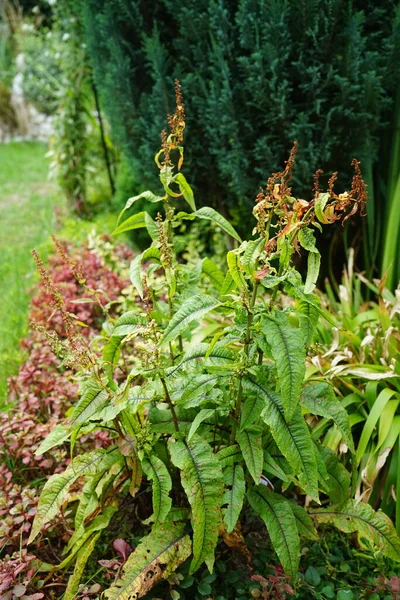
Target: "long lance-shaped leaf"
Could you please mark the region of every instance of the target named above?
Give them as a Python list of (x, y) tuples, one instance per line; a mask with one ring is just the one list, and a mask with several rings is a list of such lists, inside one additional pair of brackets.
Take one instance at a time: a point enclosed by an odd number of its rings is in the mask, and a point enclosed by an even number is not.
[(67, 546), (63, 551), (63, 553), (69, 552), (68, 556), (56, 567), (59, 569), (64, 569), (72, 560), (93, 535), (95, 533), (104, 530), (109, 524), (113, 516), (117, 510), (117, 506), (108, 506), (103, 509), (103, 511), (95, 517), (91, 523), (86, 528), (82, 525), (73, 535), (70, 539)]
[(49, 450), (61, 444), (65, 441), (70, 437), (70, 428), (65, 425), (60, 423), (51, 431), (41, 443), (35, 452), (36, 456), (43, 454)]
[(227, 505), (223, 510), (223, 519), (228, 533), (231, 533), (234, 529), (238, 520), (243, 504), (246, 487), (244, 473), (242, 466), (238, 464), (234, 464), (224, 469), (224, 482), (227, 489), (225, 490), (223, 498), (223, 505)]
[(350, 489), (350, 474), (347, 470), (341, 463), (337, 455), (333, 451), (328, 448), (322, 448), (320, 451), (326, 467), (327, 474), (328, 494), (330, 499), (333, 504), (340, 504), (349, 499)]
[(178, 184), (180, 191), (192, 210), (196, 212), (196, 207), (195, 202), (194, 195), (191, 187), (182, 173), (178, 173), (174, 178), (173, 181)]
[(208, 276), (211, 281), (218, 291), (220, 291), (222, 286), (224, 282), (224, 276), (219, 268), (213, 261), (208, 258), (205, 258), (202, 263), (202, 272)]
[(214, 456), (211, 446), (196, 434), (190, 442), (184, 441), (177, 441), (169, 444), (172, 463), (181, 470), (181, 478), (182, 484), (192, 509), (193, 545), (193, 558), (190, 568), (190, 573), (196, 571), (204, 561), (211, 572), (214, 561), (214, 552), (218, 538), (219, 529), (221, 522), (221, 507), (223, 492), (223, 475), (218, 459)]
[(163, 461), (154, 454), (150, 454), (143, 458), (142, 463), (142, 468), (148, 479), (152, 481), (153, 516), (152, 517), (156, 523), (159, 522), (163, 522), (171, 509), (172, 501), (169, 494), (172, 488), (172, 482), (168, 470)]
[(262, 399), (254, 395), (248, 397), (243, 404), (242, 408), (240, 425), (240, 429), (242, 430), (256, 422), (259, 418), (262, 410), (264, 407), (264, 403)]
[(259, 484), (261, 475), (262, 473), (264, 458), (261, 441), (262, 437), (260, 430), (253, 430), (249, 428), (245, 430), (236, 432), (236, 440), (239, 445), (247, 467), (257, 486)]
[(106, 345), (104, 346), (102, 354), (103, 364), (103, 368), (108, 378), (112, 380), (114, 371), (117, 366), (120, 355), (120, 348), (123, 337), (114, 336), (110, 338)]
[(276, 443), (301, 483), (304, 489), (314, 500), (318, 501), (318, 474), (313, 442), (307, 425), (298, 407), (290, 423), (286, 422), (280, 398), (278, 394), (269, 391), (262, 375), (262, 370), (257, 371), (257, 380), (243, 379), (243, 386), (253, 393), (257, 393), (265, 400), (265, 407), (260, 416), (268, 426)]
[(313, 540), (318, 540), (318, 535), (316, 530), (312, 519), (303, 507), (295, 503), (291, 503), (291, 508), (295, 517), (296, 521), (297, 528), (300, 535), (308, 539)]
[(88, 539), (83, 547), (78, 552), (75, 564), (74, 570), (68, 581), (67, 587), (63, 595), (63, 600), (74, 600), (77, 596), (82, 577), (87, 563), (96, 546), (97, 541), (101, 534), (100, 532), (93, 535)]
[(230, 466), (236, 463), (241, 461), (243, 457), (239, 447), (240, 446), (234, 445), (222, 448), (216, 455), (216, 456), (220, 462), (220, 464), (223, 469), (228, 466)]
[(74, 408), (70, 417), (70, 425), (75, 427), (84, 423), (90, 419), (97, 412), (100, 407), (104, 406), (108, 399), (108, 391), (98, 383), (97, 380), (91, 379), (86, 385), (82, 396)]
[(187, 438), (189, 442), (203, 422), (213, 417), (216, 409), (201, 409), (196, 416), (191, 426)]
[(299, 322), (300, 328), (303, 333), (305, 344), (307, 348), (313, 341), (320, 314), (320, 313), (314, 305), (309, 302), (302, 300), (300, 300), (298, 306), (300, 312), (299, 317)]
[(104, 464), (111, 464), (116, 461), (119, 452), (117, 448), (109, 450), (98, 449), (76, 457), (63, 473), (53, 475), (46, 483), (42, 491), (39, 502), (28, 543), (32, 543), (42, 528), (53, 519), (60, 509), (63, 503), (67, 498), (70, 487), (79, 477), (84, 476), (93, 475), (103, 468)]
[(133, 204), (135, 202), (143, 198), (148, 201), (152, 203), (157, 203), (163, 201), (163, 197), (157, 196), (153, 193), (151, 191), (147, 190), (136, 196), (129, 198), (126, 203), (125, 206), (120, 213), (118, 218), (117, 225), (119, 224), (123, 215)]
[(221, 378), (226, 377), (221, 375), (207, 374), (202, 374), (196, 376), (189, 384), (185, 389), (182, 395), (177, 399), (177, 403), (183, 405), (190, 401), (202, 396), (214, 388), (218, 382)]
[(320, 254), (315, 244), (316, 242), (313, 230), (309, 228), (306, 228), (299, 231), (298, 239), (302, 247), (309, 251), (307, 274), (304, 290), (305, 294), (311, 293), (316, 285), (319, 273), (321, 258)]
[(150, 534), (142, 539), (135, 551), (130, 555), (125, 564), (120, 578), (103, 594), (107, 600), (136, 600), (147, 594), (152, 587), (162, 579), (167, 578), (176, 571), (179, 565), (187, 559), (191, 551), (190, 537), (185, 530), (185, 524), (176, 524), (169, 521), (161, 525), (154, 526)]
[(365, 424), (360, 438), (356, 454), (356, 459), (358, 465), (360, 463), (380, 416), (389, 401), (396, 393), (396, 391), (389, 388), (385, 388), (380, 393), (376, 399)]
[(186, 300), (176, 313), (165, 330), (162, 338), (159, 344), (164, 345), (174, 339), (184, 331), (192, 321), (199, 320), (208, 312), (214, 308), (219, 304), (218, 300), (210, 296), (203, 294), (198, 294)]
[(210, 220), (216, 224), (240, 243), (241, 243), (241, 238), (235, 230), (227, 220), (219, 213), (211, 207), (202, 207), (194, 213), (197, 217), (203, 219)]
[(308, 512), (320, 522), (331, 523), (336, 527), (346, 533), (359, 532), (359, 534), (367, 539), (380, 549), (385, 555), (397, 561), (400, 561), (400, 540), (390, 519), (387, 515), (380, 510), (375, 512), (370, 505), (362, 502), (357, 503), (353, 500), (348, 500), (344, 505), (331, 507), (327, 509), (320, 509)]
[(230, 273), (234, 281), (240, 290), (241, 288), (247, 289), (247, 284), (245, 279), (241, 270), (240, 257), (235, 251), (229, 251), (227, 254), (227, 262)]
[(215, 346), (210, 353), (209, 351), (209, 344), (206, 343), (196, 344), (196, 347), (189, 349), (184, 355), (181, 361), (178, 365), (167, 370), (167, 377), (173, 376), (175, 374), (189, 362), (197, 360), (204, 359), (207, 355), (207, 362), (218, 364), (227, 364), (235, 362), (235, 356), (232, 351), (222, 346)]
[(300, 558), (300, 541), (297, 529), (296, 522), (290, 503), (286, 499), (262, 486), (257, 486), (249, 489), (247, 493), (248, 500), (254, 511), (258, 513), (263, 520), (267, 528), (271, 541), (272, 545), (280, 560), (285, 572), (292, 577), (296, 577)]
[(132, 261), (130, 265), (129, 273), (132, 284), (134, 285), (140, 296), (143, 300), (143, 287), (141, 273), (141, 267), (144, 262), (151, 260), (155, 261), (160, 263), (161, 259), (161, 253), (159, 249), (155, 247), (150, 247), (141, 254), (135, 257)]
[(320, 253), (318, 252), (310, 252), (308, 256), (307, 269), (307, 273), (306, 280), (304, 286), (304, 293), (307, 294), (312, 293), (317, 283), (320, 269), (321, 257)]
[(281, 393), (282, 401), (286, 416), (290, 420), (294, 413), (298, 404), (300, 397), (301, 388), (305, 373), (305, 351), (303, 334), (300, 329), (295, 329), (291, 327), (286, 316), (282, 313), (276, 313), (274, 317), (266, 317), (263, 324), (263, 332), (270, 347), (272, 355), (276, 363), (277, 376)]
[(142, 228), (146, 227), (145, 214), (147, 214), (143, 211), (133, 215), (118, 225), (111, 235), (117, 235), (133, 229)]
[(354, 453), (354, 444), (352, 436), (348, 413), (335, 395), (331, 386), (325, 382), (315, 382), (304, 387), (301, 393), (301, 404), (313, 414), (321, 416), (333, 420), (342, 434), (343, 439), (350, 451)]
[(138, 315), (136, 311), (128, 311), (121, 315), (116, 321), (111, 336), (115, 336), (120, 337), (126, 336), (141, 330), (147, 324), (145, 318), (139, 315)]

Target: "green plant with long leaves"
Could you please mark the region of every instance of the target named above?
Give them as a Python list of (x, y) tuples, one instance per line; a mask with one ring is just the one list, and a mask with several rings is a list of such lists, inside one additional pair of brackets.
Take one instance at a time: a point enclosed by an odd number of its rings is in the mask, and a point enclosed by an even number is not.
[[(375, 507), (380, 506), (385, 513), (395, 518), (397, 531), (400, 532), (400, 505), (394, 499), (400, 495), (400, 478), (398, 474), (400, 439), (400, 370), (399, 366), (400, 348), (399, 292), (393, 293), (385, 287), (386, 280), (369, 282), (363, 275), (354, 273), (353, 254), (350, 252), (350, 260), (344, 272), (337, 299), (328, 284), (328, 298), (321, 302), (331, 311), (337, 327), (325, 326), (321, 320), (318, 330), (318, 339), (325, 349), (313, 358), (315, 377), (319, 372), (325, 380), (330, 379), (341, 397), (341, 404), (348, 411), (356, 447), (357, 485), (357, 496)], [(343, 439), (337, 427), (331, 427), (327, 419), (321, 419), (313, 430), (313, 437), (335, 452), (347, 448), (342, 446)], [(366, 285), (373, 294), (373, 299), (366, 300)]]
[[(306, 358), (320, 314), (327, 316), (313, 291), (318, 274), (319, 253), (315, 245), (314, 229), (357, 211), (365, 202), (365, 189), (357, 163), (351, 191), (337, 195), (332, 188), (322, 194), (316, 181), (314, 197), (309, 201), (294, 199), (289, 186), (296, 150), (295, 146), (283, 171), (272, 175), (265, 190), (258, 195), (253, 212), (255, 219), (254, 238), (243, 242), (229, 222), (211, 207), (196, 208), (193, 192), (181, 170), (183, 159), (184, 108), (178, 83), (176, 87), (176, 112), (169, 118), (170, 134), (164, 133), (162, 147), (156, 158), (163, 190), (160, 196), (148, 191), (128, 201), (114, 233), (146, 227), (153, 243), (131, 262), (130, 277), (142, 302), (105, 326), (108, 333), (101, 364), (95, 363), (83, 380), (81, 397), (66, 418), (37, 450), (40, 454), (69, 439), (73, 461), (64, 473), (54, 475), (43, 488), (30, 538), (31, 543), (62, 508), (75, 506), (75, 531), (68, 544), (66, 556), (60, 567), (76, 563), (63, 600), (74, 599), (84, 567), (99, 537), (123, 508), (124, 499), (146, 493), (152, 503), (144, 524), (148, 529), (115, 581), (103, 595), (108, 600), (127, 600), (144, 596), (160, 579), (169, 577), (183, 561), (190, 560), (189, 573), (194, 573), (204, 564), (212, 571), (219, 538), (232, 545), (244, 544), (240, 525), (244, 509), (250, 510), (264, 522), (273, 547), (287, 575), (296, 577), (300, 557), (301, 537), (316, 539), (315, 522), (330, 522), (347, 532), (356, 531), (391, 557), (400, 561), (400, 541), (388, 516), (352, 499), (352, 479), (335, 454), (314, 442), (304, 412), (333, 419), (352, 453), (354, 449), (348, 417), (328, 382), (310, 379), (306, 373)], [(176, 252), (174, 230), (184, 219), (212, 221), (237, 244), (227, 252), (225, 273), (208, 257), (195, 264), (185, 263)], [(110, 432), (112, 444), (74, 457), (74, 443), (80, 436), (104, 428)], [(123, 219), (126, 212), (143, 196), (160, 206), (160, 213), (154, 222), (145, 211)], [(296, 251), (308, 251), (308, 271), (305, 283), (291, 262)], [(128, 373), (118, 357), (134, 345)], [(174, 199), (183, 197), (191, 212), (174, 210)], [(307, 510), (299, 498), (308, 495)]]

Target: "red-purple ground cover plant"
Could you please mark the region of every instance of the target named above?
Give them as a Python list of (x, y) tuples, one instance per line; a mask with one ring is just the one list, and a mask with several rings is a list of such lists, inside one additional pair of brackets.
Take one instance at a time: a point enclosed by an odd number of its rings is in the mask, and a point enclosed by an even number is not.
[[(56, 597), (63, 589), (62, 577), (46, 580), (46, 573), (38, 575), (39, 561), (52, 563), (61, 562), (61, 551), (68, 539), (71, 528), (68, 524), (68, 517), (62, 514), (59, 520), (51, 525), (51, 535), (47, 531), (28, 552), (26, 547), (41, 488), (53, 472), (62, 472), (70, 462), (68, 447), (61, 446), (44, 456), (34, 454), (41, 443), (62, 419), (78, 394), (78, 386), (75, 380), (76, 371), (79, 367), (79, 351), (86, 352), (86, 341), (99, 335), (105, 313), (118, 311), (118, 299), (129, 283), (121, 271), (132, 256), (130, 249), (123, 246), (114, 249), (114, 257), (83, 247), (74, 252), (71, 259), (69, 249), (55, 238), (57, 252), (50, 259), (49, 266), (46, 270), (37, 253), (33, 253), (42, 276), (31, 302), (30, 320), (33, 326), (21, 344), (27, 357), (21, 366), (17, 375), (9, 380), (9, 398), (11, 410), (0, 415), (0, 564), (0, 599), (7, 600), (19, 598), (33, 600)], [(91, 436), (90, 445), (99, 448), (108, 444), (108, 431), (97, 431)], [(99, 586), (89, 586), (83, 590), (83, 597), (90, 598), (99, 591)], [(75, 358), (70, 356), (67, 343), (78, 351)], [(84, 435), (79, 441), (83, 448), (87, 439)], [(57, 531), (57, 523), (63, 523), (63, 530)], [(116, 264), (120, 264), (119, 271), (113, 270)]]

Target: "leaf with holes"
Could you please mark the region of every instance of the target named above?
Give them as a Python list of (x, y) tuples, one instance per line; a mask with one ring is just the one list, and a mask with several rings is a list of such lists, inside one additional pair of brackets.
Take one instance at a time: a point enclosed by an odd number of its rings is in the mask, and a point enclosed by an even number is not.
[(224, 482), (226, 487), (223, 498), (222, 504), (227, 506), (223, 510), (223, 519), (229, 534), (235, 529), (243, 504), (246, 486), (243, 468), (240, 464), (234, 464), (224, 469)]
[(131, 600), (143, 597), (162, 579), (166, 579), (174, 574), (179, 565), (187, 559), (191, 551), (191, 545), (189, 536), (185, 528), (185, 524), (168, 522), (153, 527), (150, 534), (142, 539), (137, 547), (124, 564), (121, 575), (111, 587), (103, 593), (106, 600)]

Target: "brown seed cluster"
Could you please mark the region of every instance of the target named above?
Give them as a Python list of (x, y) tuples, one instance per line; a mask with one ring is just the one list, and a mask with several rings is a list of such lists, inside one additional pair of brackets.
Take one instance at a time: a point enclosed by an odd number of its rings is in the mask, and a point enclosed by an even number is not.
[[(87, 345), (81, 334), (77, 330), (73, 319), (70, 313), (66, 310), (64, 300), (60, 291), (52, 279), (37, 251), (33, 248), (32, 254), (46, 291), (51, 294), (52, 298), (50, 305), (61, 313), (62, 321), (68, 343), (67, 345), (62, 343), (58, 338), (56, 332), (50, 333), (46, 331), (45, 336), (51, 346), (56, 352), (64, 349), (67, 354), (67, 349), (71, 353), (64, 359), (69, 366), (76, 365), (86, 366), (92, 363), (92, 358)], [(45, 330), (39, 323), (32, 322), (30, 326), (44, 334)], [(62, 249), (62, 257), (66, 256), (65, 249), (59, 244)]]
[(171, 151), (179, 149), (180, 151), (180, 157), (178, 161), (178, 170), (180, 169), (183, 161), (183, 150), (182, 146), (185, 127), (186, 126), (185, 117), (185, 108), (180, 83), (176, 78), (175, 83), (175, 103), (176, 107), (174, 113), (167, 116), (170, 132), (168, 135), (166, 130), (161, 131), (161, 143), (163, 158), (161, 162), (162, 166), (172, 167), (173, 165), (171, 157)]

